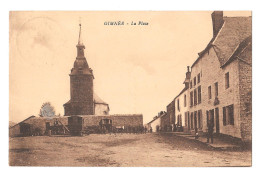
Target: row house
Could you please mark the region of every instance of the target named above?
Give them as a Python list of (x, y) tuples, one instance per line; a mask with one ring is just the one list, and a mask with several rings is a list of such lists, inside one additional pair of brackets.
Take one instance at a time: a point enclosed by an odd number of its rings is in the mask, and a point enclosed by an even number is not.
[(189, 101), (188, 101), (190, 97), (189, 96), (189, 86), (191, 73), (189, 69), (189, 67), (187, 67), (186, 77), (183, 84), (185, 84), (185, 86), (183, 89), (174, 99), (175, 115), (174, 114), (175, 126), (175, 131), (186, 131), (187, 127), (186, 128), (187, 115), (189, 107)]
[(191, 76), (189, 92), (190, 92), (190, 105), (187, 126), (190, 132), (207, 132), (207, 121), (209, 117), (212, 117), (214, 121), (214, 132), (240, 138), (245, 141), (251, 141), (252, 117), (251, 110), (252, 98), (251, 100), (252, 80), (252, 46), (251, 33), (252, 29), (251, 24), (251, 17), (223, 17), (223, 11), (217, 12), (218, 11), (212, 13), (213, 31), (213, 37), (205, 49), (199, 53), (199, 58), (191, 65)]
[(153, 118), (154, 119), (147, 123), (147, 126), (144, 127), (147, 127), (148, 131), (153, 132), (157, 132), (162, 131), (162, 120), (165, 120), (167, 116), (167, 113), (164, 111), (162, 111), (158, 113), (158, 115)]
[(202, 134), (207, 132), (207, 126), (209, 117), (213, 118), (214, 122), (214, 133), (227, 135), (241, 139), (245, 142), (251, 142), (252, 138), (252, 17), (224, 17), (222, 11), (216, 11), (212, 13), (213, 32), (213, 36), (203, 51), (198, 54), (199, 55), (191, 67), (191, 71), (188, 69), (184, 83), (185, 87), (181, 91), (167, 107), (167, 111), (166, 116), (168, 120), (163, 123), (176, 128), (174, 130)]
[(224, 17), (222, 11), (216, 11), (212, 13), (213, 31), (213, 37), (205, 48), (199, 55), (191, 67), (191, 71), (188, 69), (184, 83), (185, 87), (174, 99), (174, 108), (167, 109), (167, 112), (174, 112), (174, 116), (173, 121), (178, 131), (182, 131), (201, 134), (207, 132), (207, 121), (210, 116), (214, 119), (214, 133), (227, 135), (239, 138), (246, 142), (250, 142), (252, 138), (252, 62), (252, 17)]
[(213, 37), (205, 49), (199, 53), (199, 57), (192, 65), (189, 93), (190, 91), (190, 105), (187, 126), (190, 132), (207, 132), (207, 121), (210, 116), (214, 121), (214, 132), (240, 138), (245, 141), (251, 141), (251, 123), (252, 117), (251, 111), (252, 67), (252, 61), (251, 22), (251, 17), (223, 17), (223, 11), (217, 11), (212, 13), (213, 31)]
[(169, 104), (168, 104), (166, 108), (167, 112), (165, 114), (161, 119), (161, 131), (168, 132), (169, 132), (173, 131), (175, 123), (175, 100), (174, 100)]

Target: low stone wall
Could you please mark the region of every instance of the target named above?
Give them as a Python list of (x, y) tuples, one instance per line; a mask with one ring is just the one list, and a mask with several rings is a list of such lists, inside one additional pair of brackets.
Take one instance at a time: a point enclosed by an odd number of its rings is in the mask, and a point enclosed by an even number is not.
[(84, 126), (95, 126), (99, 125), (100, 120), (104, 119), (108, 119), (112, 120), (112, 126), (143, 126), (143, 116), (140, 114), (132, 114), (134, 115), (128, 114), (130, 115), (109, 115), (95, 116), (97, 115), (89, 116), (82, 116), (84, 120)]
[[(89, 115), (79, 116), (84, 118), (84, 127), (95, 126), (99, 126), (99, 124), (100, 120), (104, 119), (108, 119), (112, 120), (112, 126), (116, 127), (117, 126), (134, 127), (143, 126), (143, 118), (142, 114), (123, 114), (119, 115), (104, 115), (100, 116), (96, 115)], [(30, 126), (30, 131), (34, 133), (35, 130), (40, 131), (40, 134), (44, 134), (46, 131), (46, 123), (49, 122), (51, 126), (53, 126), (55, 121), (57, 120), (63, 124), (64, 125), (68, 125), (68, 117), (70, 116), (65, 116), (61, 117), (53, 117), (49, 118), (43, 117), (32, 117), (28, 118), (12, 127), (9, 128), (9, 136), (12, 137), (18, 136), (22, 136), (21, 128), (22, 124), (29, 124)]]

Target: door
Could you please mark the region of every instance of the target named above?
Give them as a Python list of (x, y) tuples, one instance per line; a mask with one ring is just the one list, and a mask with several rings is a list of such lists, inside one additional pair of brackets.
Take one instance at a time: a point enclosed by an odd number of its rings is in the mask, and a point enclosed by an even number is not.
[(215, 112), (216, 124), (216, 133), (220, 133), (219, 126), (219, 109), (217, 108), (215, 108)]

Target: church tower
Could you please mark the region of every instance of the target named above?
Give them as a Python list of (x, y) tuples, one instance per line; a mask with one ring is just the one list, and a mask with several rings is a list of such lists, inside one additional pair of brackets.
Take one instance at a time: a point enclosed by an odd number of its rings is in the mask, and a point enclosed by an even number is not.
[(76, 115), (94, 115), (94, 101), (93, 94), (94, 96), (93, 87), (93, 81), (94, 77), (92, 69), (89, 66), (85, 57), (84, 52), (85, 47), (83, 43), (82, 44), (81, 33), (81, 24), (79, 24), (80, 29), (79, 31), (79, 35), (78, 44), (76, 45), (77, 49), (77, 56), (70, 74), (70, 101), (64, 104), (64, 106), (65, 116)]

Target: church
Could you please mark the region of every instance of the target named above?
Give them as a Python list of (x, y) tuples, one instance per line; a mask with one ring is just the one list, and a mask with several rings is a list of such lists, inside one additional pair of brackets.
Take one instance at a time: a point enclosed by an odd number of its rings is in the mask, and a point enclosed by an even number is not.
[(71, 117), (75, 117), (80, 118), (82, 125), (84, 130), (98, 130), (95, 132), (92, 133), (98, 133), (100, 129), (103, 129), (103, 123), (108, 123), (111, 130), (112, 129), (122, 129), (126, 132), (129, 132), (129, 130), (136, 130), (143, 126), (143, 114), (119, 114), (109, 115), (110, 110), (109, 105), (96, 95), (94, 91), (94, 77), (93, 70), (89, 66), (84, 53), (85, 46), (84, 45), (81, 38), (81, 23), (80, 26), (78, 42), (77, 46), (77, 55), (72, 69), (69, 75), (70, 79), (70, 100), (64, 104), (64, 116), (42, 117), (31, 116), (27, 118), (19, 123), (9, 128), (9, 136), (13, 137), (18, 136), (45, 135), (47, 135), (50, 127), (61, 127), (67, 129)]
[(76, 46), (77, 48), (77, 56), (70, 74), (70, 95), (71, 99), (66, 103), (64, 104), (64, 108), (65, 116), (76, 115), (108, 115), (109, 113), (109, 105), (103, 101), (94, 93), (93, 84), (94, 76), (93, 71), (89, 66), (85, 57), (84, 52), (85, 47), (81, 39), (81, 25), (80, 23), (80, 27), (78, 43)]

